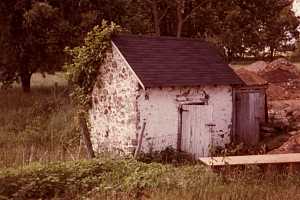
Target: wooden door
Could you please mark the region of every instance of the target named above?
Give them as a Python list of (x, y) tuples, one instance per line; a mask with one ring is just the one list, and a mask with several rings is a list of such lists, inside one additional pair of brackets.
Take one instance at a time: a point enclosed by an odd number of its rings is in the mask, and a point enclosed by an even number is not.
[(181, 150), (192, 154), (197, 157), (209, 156), (209, 153), (211, 141), (211, 129), (208, 125), (212, 122), (212, 107), (207, 105), (184, 105), (182, 115), (182, 129), (181, 146)]
[(266, 122), (266, 116), (265, 95), (264, 90), (244, 89), (236, 92), (236, 136), (237, 141), (249, 145), (255, 145), (259, 142), (260, 136), (260, 124)]

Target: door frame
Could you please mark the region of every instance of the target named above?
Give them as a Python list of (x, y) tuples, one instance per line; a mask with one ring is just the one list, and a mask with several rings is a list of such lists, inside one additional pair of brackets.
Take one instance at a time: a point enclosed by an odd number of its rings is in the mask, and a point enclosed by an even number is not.
[(183, 107), (185, 105), (208, 105), (208, 101), (207, 100), (203, 100), (201, 101), (197, 101), (183, 102), (179, 104), (178, 109), (178, 114), (179, 112), (178, 119), (178, 126), (177, 143), (177, 149), (178, 151), (182, 151), (182, 120), (183, 122), (182, 117), (182, 113), (184, 112)]

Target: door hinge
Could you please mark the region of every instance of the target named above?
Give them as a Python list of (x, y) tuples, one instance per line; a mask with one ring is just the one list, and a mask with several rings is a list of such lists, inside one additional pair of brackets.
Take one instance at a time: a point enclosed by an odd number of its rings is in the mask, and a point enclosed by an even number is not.
[(190, 111), (182, 108), (180, 108), (180, 112), (187, 112)]

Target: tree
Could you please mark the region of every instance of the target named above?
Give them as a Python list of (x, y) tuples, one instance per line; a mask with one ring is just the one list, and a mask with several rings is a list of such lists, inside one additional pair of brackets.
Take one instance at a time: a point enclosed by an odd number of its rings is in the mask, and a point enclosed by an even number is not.
[(152, 14), (154, 27), (156, 37), (161, 35), (160, 26), (162, 21), (167, 14), (168, 11), (171, 6), (166, 3), (168, 2), (161, 0), (146, 0), (146, 4), (147, 3), (150, 5)]
[(180, 38), (182, 34), (183, 25), (194, 15), (196, 11), (202, 7), (207, 1), (206, 0), (198, 1), (192, 1), (180, 0), (176, 0), (176, 7), (177, 25), (177, 29), (176, 34), (177, 38)]
[(299, 35), (297, 28), (299, 26), (299, 22), (298, 20), (290, 9), (286, 7), (286, 8), (282, 9), (272, 16), (269, 17), (267, 22), (264, 28), (264, 33), (261, 38), (262, 42), (267, 49), (268, 47), (268, 52), (267, 56), (271, 59), (275, 56), (276, 52), (283, 52), (290, 51), (294, 50), (295, 46), (295, 43), (291, 42), (296, 39), (298, 39)]
[(185, 37), (192, 37), (212, 41), (229, 60), (241, 57), (251, 56), (272, 58), (277, 54), (294, 48), (293, 40), (298, 38), (298, 29), (299, 21), (291, 9), (292, 0), (254, 0), (248, 1), (240, 0), (129, 0), (18, 0), (0, 0), (0, 47), (2, 51), (0, 58), (0, 82), (7, 84), (20, 80), (24, 91), (29, 92), (31, 75), (36, 72), (47, 73), (52, 73), (61, 66), (67, 57), (62, 52), (65, 46), (76, 47), (83, 43), (86, 35), (93, 27), (100, 24), (102, 20), (113, 21), (120, 25), (133, 34)]
[(294, 47), (292, 40), (297, 38), (299, 34), (297, 28), (299, 25), (299, 21), (291, 9), (290, 5), (278, 0), (269, 0), (263, 1), (257, 0), (249, 1), (235, 0), (236, 1), (226, 0), (216, 4), (216, 10), (215, 14), (216, 18), (215, 25), (216, 28), (213, 32), (212, 36), (219, 46), (223, 48), (227, 57), (231, 60), (237, 57), (251, 56), (258, 57), (268, 57), (273, 58), (275, 52), (284, 52)]
[(10, 59), (9, 59), (12, 52), (11, 53), (11, 48), (9, 48), (8, 37), (9, 39), (9, 26), (10, 12), (12, 8), (12, 5), (10, 1), (6, 0), (0, 2), (0, 46), (1, 50), (0, 59), (0, 83), (5, 83), (5, 85), (6, 85), (12, 82), (13, 74), (7, 70), (6, 69)]
[(58, 10), (46, 3), (35, 2), (33, 3), (29, 0), (16, 0), (10, 11), (10, 20), (7, 24), (9, 32), (6, 37), (7, 41), (7, 44), (10, 54), (6, 63), (2, 64), (1, 71), (5, 76), (1, 81), (5, 83), (10, 83), (14, 81), (20, 81), (24, 92), (30, 92), (30, 82), (32, 74), (36, 72), (46, 73), (50, 73), (54, 72), (57, 66), (61, 64), (61, 54), (63, 49), (64, 43), (60, 34), (61, 22)]

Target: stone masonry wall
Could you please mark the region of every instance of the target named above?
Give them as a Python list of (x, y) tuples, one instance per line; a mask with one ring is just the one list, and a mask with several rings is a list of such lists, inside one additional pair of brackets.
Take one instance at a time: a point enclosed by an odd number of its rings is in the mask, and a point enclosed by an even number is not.
[(136, 142), (136, 135), (137, 109), (136, 98), (138, 94), (138, 83), (134, 75), (130, 70), (115, 47), (113, 47), (112, 52), (107, 56), (107, 60), (101, 68), (99, 72), (99, 77), (92, 93), (93, 101), (93, 105), (90, 111), (91, 134), (91, 138), (94, 150), (98, 152), (106, 150), (122, 153), (127, 153), (132, 151)]

